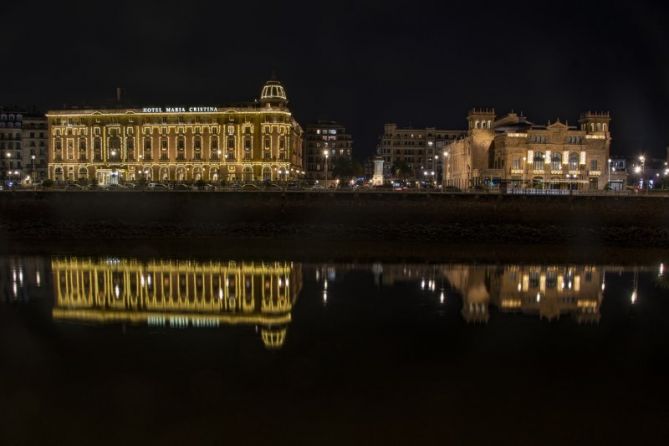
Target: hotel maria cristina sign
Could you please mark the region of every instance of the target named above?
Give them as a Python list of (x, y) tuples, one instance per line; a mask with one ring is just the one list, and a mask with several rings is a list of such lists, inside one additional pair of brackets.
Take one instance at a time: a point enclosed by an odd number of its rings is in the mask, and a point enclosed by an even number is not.
[(218, 112), (218, 107), (206, 106), (192, 106), (188, 107), (176, 106), (169, 107), (146, 107), (142, 108), (142, 113), (175, 113), (198, 112)]

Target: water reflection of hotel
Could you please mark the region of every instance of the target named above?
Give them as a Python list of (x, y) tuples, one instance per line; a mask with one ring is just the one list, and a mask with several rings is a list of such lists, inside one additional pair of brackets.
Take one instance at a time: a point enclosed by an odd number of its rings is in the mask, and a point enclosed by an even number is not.
[(291, 311), (302, 285), (301, 266), (290, 262), (206, 262), (153, 260), (146, 262), (130, 259), (106, 259), (69, 258), (52, 260), (55, 297), (54, 320), (91, 323), (128, 323), (181, 328), (192, 327), (218, 327), (224, 325), (251, 325), (259, 328), (262, 340), (267, 348), (279, 348), (284, 344), (287, 326), (291, 321)]

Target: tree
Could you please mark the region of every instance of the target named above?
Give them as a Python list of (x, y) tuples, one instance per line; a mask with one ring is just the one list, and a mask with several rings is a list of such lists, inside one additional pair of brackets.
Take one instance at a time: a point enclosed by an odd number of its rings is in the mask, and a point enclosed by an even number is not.
[(412, 171), (409, 165), (403, 160), (396, 160), (392, 166), (392, 172), (394, 176), (400, 178), (405, 179), (411, 175)]
[(336, 158), (333, 163), (332, 173), (335, 178), (348, 178), (353, 176), (353, 165), (351, 160), (347, 158)]

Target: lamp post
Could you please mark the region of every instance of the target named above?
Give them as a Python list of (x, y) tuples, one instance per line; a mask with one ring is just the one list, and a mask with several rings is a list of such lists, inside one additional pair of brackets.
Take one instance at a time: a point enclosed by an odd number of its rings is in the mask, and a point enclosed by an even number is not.
[(526, 161), (526, 157), (522, 157), (522, 189), (525, 189), (525, 182), (526, 174), (525, 176)]
[(35, 161), (36, 157), (35, 154), (31, 154), (31, 184), (34, 184), (36, 178), (35, 173)]
[(449, 156), (450, 154), (448, 150), (447, 150), (443, 152), (444, 161), (442, 164), (442, 189), (444, 192), (449, 179), (450, 167), (450, 160)]
[(327, 190), (328, 184), (328, 162), (329, 152), (327, 149), (323, 151), (323, 154), (325, 159), (324, 168), (325, 173), (325, 177), (324, 184), (325, 182), (325, 187)]
[(609, 157), (608, 162), (608, 180), (607, 185), (610, 191), (611, 189), (611, 165), (612, 161)]

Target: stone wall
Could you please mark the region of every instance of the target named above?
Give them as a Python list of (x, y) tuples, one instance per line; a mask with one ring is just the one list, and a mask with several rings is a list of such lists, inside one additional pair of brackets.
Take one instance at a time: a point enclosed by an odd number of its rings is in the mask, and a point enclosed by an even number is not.
[(669, 246), (669, 198), (648, 196), (619, 197), (597, 196), (533, 196), (399, 193), (251, 192), (50, 192), (0, 193), (0, 234), (11, 239), (112, 239), (277, 237), (294, 239), (431, 240), (448, 242), (555, 243), (567, 242), (653, 246)]

